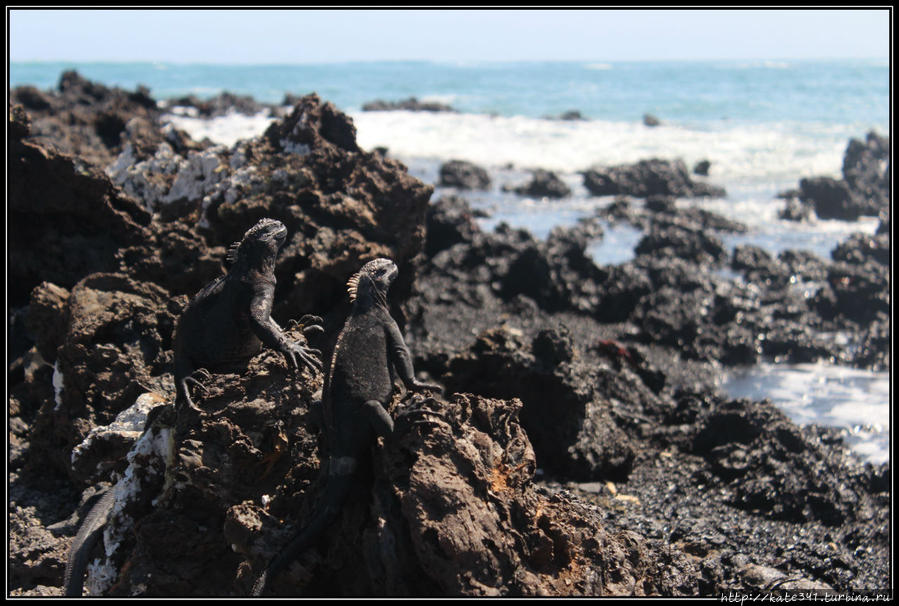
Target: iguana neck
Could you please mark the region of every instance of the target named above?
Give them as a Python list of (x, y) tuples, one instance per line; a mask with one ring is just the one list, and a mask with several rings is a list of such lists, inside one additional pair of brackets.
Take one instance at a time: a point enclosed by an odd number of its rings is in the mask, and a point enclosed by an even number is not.
[(264, 276), (273, 276), (277, 257), (277, 251), (269, 254), (261, 255), (256, 254), (252, 255), (240, 255), (232, 267), (229, 273), (236, 276), (241, 277), (247, 276), (253, 274), (260, 274)]
[(354, 310), (364, 312), (376, 307), (389, 312), (389, 306), (386, 293), (381, 290), (368, 276), (362, 276), (360, 280), (360, 288), (354, 303)]

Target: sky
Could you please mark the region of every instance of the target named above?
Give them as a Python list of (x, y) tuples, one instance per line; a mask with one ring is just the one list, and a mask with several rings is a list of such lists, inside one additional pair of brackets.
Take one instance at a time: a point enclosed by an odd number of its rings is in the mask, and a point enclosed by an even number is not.
[(9, 61), (141, 61), (182, 63), (269, 64), (388, 60), (477, 61), (581, 60), (626, 61), (674, 59), (744, 59), (889, 58), (891, 13), (887, 9), (713, 10), (684, 9), (576, 10), (458, 10), (454, 9), (402, 10), (227, 10), (123, 10), (57, 10), (7, 7)]

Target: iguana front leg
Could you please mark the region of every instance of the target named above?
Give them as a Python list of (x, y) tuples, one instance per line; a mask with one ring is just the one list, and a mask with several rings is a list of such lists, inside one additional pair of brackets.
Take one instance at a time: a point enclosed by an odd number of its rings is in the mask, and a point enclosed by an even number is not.
[(270, 317), (271, 304), (274, 294), (274, 284), (266, 283), (255, 287), (250, 307), (250, 319), (254, 332), (264, 345), (283, 354), (291, 368), (299, 369), (298, 358), (300, 362), (314, 372), (320, 372), (322, 368), (320, 358), (321, 352), (289, 339), (274, 320)]
[(441, 387), (435, 384), (425, 383), (418, 381), (414, 374), (411, 354), (406, 344), (399, 328), (390, 317), (387, 328), (388, 351), (390, 352), (392, 365), (408, 390), (416, 392), (427, 389), (442, 391)]

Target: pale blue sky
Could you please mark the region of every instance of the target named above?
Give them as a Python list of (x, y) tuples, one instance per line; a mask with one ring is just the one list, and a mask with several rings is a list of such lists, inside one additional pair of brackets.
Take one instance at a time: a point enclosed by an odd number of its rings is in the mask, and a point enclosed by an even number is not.
[(399, 10), (59, 10), (7, 8), (10, 61), (139, 61), (215, 63), (312, 63), (367, 60), (498, 61), (529, 60), (580, 60), (613, 61), (674, 59), (764, 59), (869, 58), (888, 59), (891, 13), (884, 9), (745, 10)]

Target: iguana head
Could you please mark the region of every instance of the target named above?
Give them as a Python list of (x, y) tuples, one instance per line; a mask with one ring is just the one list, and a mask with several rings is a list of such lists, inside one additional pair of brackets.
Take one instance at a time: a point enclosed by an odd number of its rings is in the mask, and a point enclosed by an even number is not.
[(247, 231), (241, 241), (231, 246), (227, 259), (233, 263), (245, 262), (251, 266), (255, 266), (272, 260), (276, 257), (279, 249), (283, 244), (287, 235), (287, 229), (279, 220), (263, 218)]
[(347, 284), (348, 291), (351, 302), (377, 302), (386, 306), (386, 296), (389, 288), (398, 274), (398, 268), (392, 260), (384, 258), (378, 258), (367, 263), (355, 274), (351, 277)]

